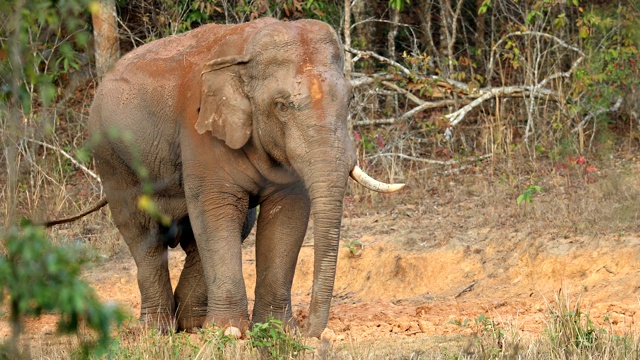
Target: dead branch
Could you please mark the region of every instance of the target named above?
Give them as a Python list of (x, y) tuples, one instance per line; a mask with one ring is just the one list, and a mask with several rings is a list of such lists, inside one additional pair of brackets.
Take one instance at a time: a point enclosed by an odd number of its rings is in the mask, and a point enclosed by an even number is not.
[(425, 101), (420, 99), (409, 91), (401, 88), (396, 85), (395, 84), (388, 81), (381, 81), (381, 84), (386, 86), (394, 90), (398, 93), (405, 95), (408, 99), (419, 105), (424, 105)]
[[(351, 30), (350, 26), (351, 12), (351, 4), (350, 0), (344, 0), (344, 9), (345, 13), (343, 25), (344, 43), (347, 46), (351, 46)], [(344, 66), (345, 70), (345, 77), (350, 81), (353, 67), (352, 68), (353, 63), (352, 58), (350, 53), (345, 53), (345, 62)]]
[(98, 175), (80, 163), (72, 156), (62, 149), (46, 143), (37, 140), (31, 139), (25, 139), (28, 141), (45, 147), (54, 150), (58, 152), (68, 159), (76, 166), (82, 170), (100, 183), (102, 182)]
[(439, 108), (454, 105), (460, 103), (460, 100), (449, 99), (433, 102), (428, 102), (424, 101), (423, 104), (416, 107), (406, 112), (400, 116), (395, 118), (375, 119), (360, 120), (354, 124), (354, 126), (375, 125), (385, 125), (392, 124), (396, 122), (401, 121), (416, 115), (417, 114), (428, 109)]
[(445, 115), (445, 118), (449, 120), (451, 126), (453, 127), (463, 120), (466, 115), (485, 101), (497, 97), (517, 97), (532, 94), (536, 97), (549, 97), (549, 96), (557, 98), (558, 96), (557, 92), (546, 88), (538, 89), (537, 86), (506, 86), (503, 87), (484, 89), (480, 91), (476, 99), (453, 113)]
[(600, 109), (585, 116), (585, 117), (581, 123), (576, 128), (572, 130), (573, 133), (578, 132), (580, 128), (584, 128), (585, 125), (592, 119), (600, 115), (613, 112), (618, 112), (623, 102), (623, 98), (619, 97), (614, 105), (608, 108), (602, 109)]
[(559, 45), (566, 48), (576, 52), (579, 54), (581, 59), (586, 56), (583, 51), (579, 48), (575, 46), (571, 45), (567, 43), (563, 40), (550, 34), (536, 31), (519, 31), (517, 32), (509, 33), (502, 38), (492, 47), (489, 59), (489, 64), (487, 68), (486, 76), (487, 80), (493, 72), (494, 61), (495, 57), (495, 52), (502, 43), (508, 38), (516, 36), (531, 36), (542, 37), (550, 39), (555, 42)]
[(362, 74), (356, 73), (352, 73), (352, 76), (357, 77), (351, 79), (350, 82), (353, 88), (360, 87), (360, 86), (369, 85), (373, 83), (385, 80), (390, 80), (394, 78), (393, 74), (384, 73), (380, 73), (374, 74), (370, 76)]
[(455, 295), (454, 298), (457, 298), (464, 294), (464, 293), (472, 291), (477, 282), (477, 280), (473, 280), (472, 282)]
[(367, 58), (371, 57), (389, 65), (393, 66), (398, 69), (407, 76), (411, 77), (415, 75), (408, 69), (399, 63), (395, 61), (382, 56), (371, 51), (365, 51), (357, 50), (347, 46), (345, 46), (345, 50), (358, 56), (352, 59), (354, 63), (361, 58)]
[(384, 118), (382, 119), (370, 119), (360, 120), (354, 123), (354, 127), (357, 126), (378, 125), (389, 125), (394, 123), (398, 120), (395, 118)]
[(486, 154), (481, 156), (470, 158), (463, 159), (459, 160), (448, 160), (444, 161), (440, 160), (425, 159), (411, 156), (400, 153), (383, 153), (364, 157), (368, 160), (384, 157), (397, 157), (403, 159), (425, 163), (441, 165), (445, 166), (449, 165), (456, 165), (467, 162), (474, 162), (484, 160), (490, 158), (494, 154)]

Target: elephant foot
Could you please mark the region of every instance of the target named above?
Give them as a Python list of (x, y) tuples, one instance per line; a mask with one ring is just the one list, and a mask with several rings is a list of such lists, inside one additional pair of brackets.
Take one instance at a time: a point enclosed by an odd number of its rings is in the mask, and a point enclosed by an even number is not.
[(178, 314), (177, 323), (177, 327), (179, 331), (184, 331), (192, 333), (203, 327), (206, 321), (206, 315), (199, 315), (201, 316), (186, 314)]
[(175, 317), (168, 313), (160, 312), (156, 313), (152, 313), (142, 314), (140, 318), (140, 323), (144, 326), (154, 328), (162, 334), (167, 334), (176, 331), (176, 322)]
[(234, 318), (230, 317), (214, 316), (208, 315), (205, 320), (205, 324), (217, 328), (225, 328), (225, 335), (231, 335), (237, 338), (241, 337), (249, 328), (250, 323), (247, 318), (242, 317), (238, 317)]

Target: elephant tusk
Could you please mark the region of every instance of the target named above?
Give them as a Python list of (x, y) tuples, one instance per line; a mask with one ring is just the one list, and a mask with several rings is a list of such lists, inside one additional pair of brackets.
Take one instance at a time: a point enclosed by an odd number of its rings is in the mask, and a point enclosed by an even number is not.
[(369, 189), (377, 192), (388, 193), (395, 192), (403, 188), (406, 184), (390, 184), (384, 183), (374, 179), (365, 173), (359, 166), (355, 165), (353, 169), (350, 173), (351, 178), (359, 184)]

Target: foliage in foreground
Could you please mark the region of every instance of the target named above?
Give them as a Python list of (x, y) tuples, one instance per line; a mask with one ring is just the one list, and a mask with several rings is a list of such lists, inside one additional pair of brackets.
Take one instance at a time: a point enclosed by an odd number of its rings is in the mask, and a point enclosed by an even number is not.
[(5, 254), (0, 256), (0, 305), (7, 303), (9, 308), (9, 316), (13, 333), (12, 338), (0, 348), (0, 357), (6, 356), (12, 358), (20, 356), (17, 344), (25, 319), (49, 313), (55, 313), (59, 317), (57, 329), (60, 334), (78, 334), (84, 326), (95, 331), (98, 339), (89, 339), (82, 342), (79, 356), (85, 356), (92, 352), (100, 354), (107, 348), (111, 340), (110, 332), (113, 326), (119, 325), (123, 318), (122, 312), (115, 306), (102, 304), (91, 287), (79, 278), (82, 264), (86, 262), (78, 249), (52, 245), (46, 236), (43, 228), (25, 222), (20, 226), (9, 230), (5, 238)]
[(122, 326), (118, 338), (109, 349), (109, 358), (126, 359), (209, 359), (250, 358), (281, 359), (297, 358), (307, 351), (314, 351), (311, 347), (306, 345), (297, 337), (286, 332), (283, 323), (276, 319), (270, 318), (264, 323), (256, 323), (252, 329), (246, 332), (247, 341), (240, 341), (229, 335), (224, 335), (224, 329), (202, 329), (196, 334), (181, 333), (159, 334), (155, 329), (147, 328), (142, 328), (136, 325), (130, 328)]
[(265, 323), (256, 323), (251, 331), (247, 333), (250, 339), (249, 344), (254, 348), (259, 350), (263, 356), (266, 356), (271, 359), (284, 359), (297, 356), (305, 351), (313, 350), (314, 349), (300, 342), (295, 338), (285, 332), (283, 322), (270, 317)]

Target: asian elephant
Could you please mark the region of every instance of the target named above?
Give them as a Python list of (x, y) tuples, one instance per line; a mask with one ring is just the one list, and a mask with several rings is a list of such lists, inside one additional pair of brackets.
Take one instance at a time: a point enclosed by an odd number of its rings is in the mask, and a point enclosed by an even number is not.
[[(349, 175), (364, 185), (378, 191), (395, 191), (403, 186), (376, 182), (357, 168), (355, 150), (346, 125), (352, 88), (343, 75), (343, 50), (333, 29), (320, 21), (305, 20), (286, 22), (264, 18), (240, 25), (205, 25), (180, 35), (153, 41), (126, 54), (102, 80), (92, 105), (88, 127), (94, 139), (93, 152), (113, 219), (136, 261), (141, 299), (141, 320), (155, 324), (183, 328), (213, 324), (223, 327), (246, 329), (251, 321), (264, 322), (270, 314), (295, 328), (291, 310), (291, 288), (298, 256), (311, 212), (314, 217), (314, 274), (308, 321), (301, 326), (304, 334), (318, 337), (327, 324), (335, 276), (344, 193)], [(252, 318), (248, 313), (248, 303), (242, 271), (241, 240), (251, 229), (258, 205), (256, 252), (257, 280)], [(188, 255), (177, 286), (172, 292), (167, 262), (167, 247), (180, 245)], [(151, 200), (164, 221), (139, 206), (143, 194)]]

